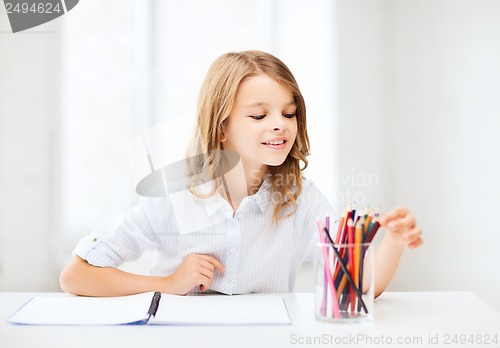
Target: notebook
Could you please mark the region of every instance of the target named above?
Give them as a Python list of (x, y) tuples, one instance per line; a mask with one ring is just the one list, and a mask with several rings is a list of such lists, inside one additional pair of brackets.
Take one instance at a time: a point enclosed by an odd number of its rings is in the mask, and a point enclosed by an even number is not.
[(36, 325), (125, 325), (129, 324), (170, 325), (282, 325), (291, 324), (290, 318), (286, 306), (282, 297), (278, 295), (236, 295), (232, 296), (222, 295), (183, 296), (155, 293), (151, 292), (136, 295), (120, 297), (89, 297), (69, 296), (65, 297), (37, 296), (31, 299), (9, 318), (8, 322), (15, 324)]

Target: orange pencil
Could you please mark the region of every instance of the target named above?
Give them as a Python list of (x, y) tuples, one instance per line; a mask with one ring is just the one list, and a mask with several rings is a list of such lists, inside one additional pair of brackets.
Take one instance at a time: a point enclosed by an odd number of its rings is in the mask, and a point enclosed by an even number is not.
[(353, 256), (354, 254), (354, 276), (355, 282), (358, 287), (359, 284), (359, 277), (360, 255), (360, 251), (362, 239), (362, 227), (364, 222), (364, 218), (362, 216), (355, 227), (355, 246)]
[[(341, 280), (337, 288), (337, 297), (340, 299), (343, 292), (344, 292), (345, 286), (346, 286), (348, 281), (346, 276), (344, 275)], [(348, 271), (349, 268), (347, 264), (347, 266), (346, 265)]]
[(346, 215), (346, 213), (344, 212), (340, 219), (336, 236), (335, 240), (335, 244), (339, 244), (341, 240), (341, 236), (344, 228), (344, 224)]

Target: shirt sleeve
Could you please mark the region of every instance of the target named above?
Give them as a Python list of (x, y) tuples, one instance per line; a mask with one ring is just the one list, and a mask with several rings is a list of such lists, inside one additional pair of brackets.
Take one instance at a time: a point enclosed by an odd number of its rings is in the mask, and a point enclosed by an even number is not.
[(73, 255), (81, 257), (94, 266), (107, 267), (119, 267), (125, 262), (137, 260), (143, 253), (147, 249), (157, 249), (160, 244), (158, 234), (165, 230), (166, 208), (166, 200), (163, 198), (143, 198), (140, 205), (129, 210), (127, 214), (118, 216), (102, 224), (92, 231), (91, 234), (81, 239), (73, 251)]

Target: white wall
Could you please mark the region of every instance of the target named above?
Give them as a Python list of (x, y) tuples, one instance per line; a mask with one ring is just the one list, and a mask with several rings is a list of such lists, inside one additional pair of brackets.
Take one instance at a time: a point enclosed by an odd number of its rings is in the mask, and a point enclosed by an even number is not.
[(59, 30), (54, 34), (60, 39), (60, 97), (57, 101), (60, 105), (59, 128), (55, 136), (58, 140), (58, 159), (57, 166), (52, 167), (53, 174), (59, 177), (54, 193), (57, 204), (51, 212), (53, 219), (52, 227), (59, 240), (56, 257), (57, 266), (52, 272), (59, 273), (63, 266), (71, 257), (71, 251), (79, 240), (106, 219), (124, 212), (137, 201), (131, 182), (127, 147), (135, 132), (135, 109), (137, 85), (135, 80), (134, 49), (134, 2), (128, 1), (126, 5), (120, 0), (108, 1), (99, 4), (98, 11), (94, 3), (84, 7), (80, 4), (61, 19)]
[(347, 173), (354, 168), (362, 174), (374, 172), (379, 176), (379, 183), (366, 190), (370, 202), (381, 202), (385, 209), (401, 204), (406, 205), (413, 211), (423, 229), (425, 244), (418, 250), (406, 252), (395, 279), (390, 286), (390, 290), (470, 290), (500, 309), (500, 280), (498, 247), (500, 239), (496, 224), (500, 192), (500, 141), (498, 135), (500, 122), (500, 1), (460, 1), (452, 0), (430, 1), (355, 1), (337, 1), (339, 43), (340, 137), (340, 170)]
[(59, 291), (58, 278), (63, 266), (71, 258), (71, 250), (79, 239), (103, 220), (123, 211), (133, 204), (135, 198), (131, 186), (127, 149), (128, 143), (133, 135), (133, 69), (132, 64), (133, 6), (121, 6), (124, 2), (117, 0), (99, 4), (99, 8), (79, 5), (65, 16), (25, 32), (11, 34), (6, 12), (0, 7), (0, 291)]
[(49, 256), (52, 252), (56, 237), (50, 228), (51, 220), (50, 212), (54, 203), (53, 197), (54, 179), (51, 175), (51, 168), (55, 161), (54, 154), (55, 145), (53, 136), (58, 128), (58, 115), (59, 41), (57, 35), (52, 34), (57, 25), (47, 25), (43, 34), (24, 34), (17, 36), (7, 33), (10, 28), (3, 7), (0, 11), (0, 289), (5, 290), (16, 288), (30, 290), (50, 288), (58, 276), (51, 276), (45, 271), (53, 265), (53, 260)]

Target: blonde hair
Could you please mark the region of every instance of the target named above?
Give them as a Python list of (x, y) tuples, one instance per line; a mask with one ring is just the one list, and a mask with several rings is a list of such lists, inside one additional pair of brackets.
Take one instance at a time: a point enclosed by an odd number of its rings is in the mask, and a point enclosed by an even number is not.
[[(220, 178), (223, 172), (222, 147), (221, 139), (223, 123), (230, 115), (239, 86), (243, 79), (262, 73), (274, 79), (292, 92), (296, 105), (297, 135), (290, 152), (284, 162), (278, 166), (269, 166), (269, 173), (271, 177), (271, 195), (275, 204), (273, 215), (273, 222), (277, 224), (282, 210), (292, 204), (293, 208), (287, 217), (292, 215), (296, 212), (297, 200), (302, 190), (302, 170), (306, 168), (308, 163), (306, 157), (309, 153), (309, 141), (306, 126), (306, 110), (304, 100), (294, 77), (290, 70), (282, 61), (270, 54), (259, 51), (244, 51), (224, 54), (215, 60), (209, 69), (202, 85), (198, 101), (197, 118), (197, 132), (195, 136), (195, 155), (208, 154), (203, 163), (197, 161), (195, 173), (203, 173), (213, 179)], [(216, 190), (220, 188), (222, 184), (219, 180)], [(300, 162), (304, 164), (300, 168)]]

